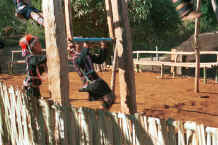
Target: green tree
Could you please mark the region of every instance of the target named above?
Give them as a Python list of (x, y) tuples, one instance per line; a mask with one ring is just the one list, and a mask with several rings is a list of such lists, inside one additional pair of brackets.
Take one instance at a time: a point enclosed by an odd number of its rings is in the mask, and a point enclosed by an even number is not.
[[(175, 8), (170, 0), (148, 0), (144, 1), (140, 0), (135, 0), (133, 1), (129, 1), (129, 13), (130, 21), (132, 28), (133, 35), (133, 39), (137, 48), (137, 44), (145, 46), (153, 47), (154, 45), (161, 44), (167, 39), (171, 36), (171, 33), (177, 33), (179, 27), (178, 27), (181, 23), (179, 18), (176, 14)], [(106, 13), (104, 7), (104, 1), (100, 0), (72, 0), (74, 18), (73, 20), (74, 26), (74, 34), (78, 35), (87, 36), (107, 36), (107, 32)]]

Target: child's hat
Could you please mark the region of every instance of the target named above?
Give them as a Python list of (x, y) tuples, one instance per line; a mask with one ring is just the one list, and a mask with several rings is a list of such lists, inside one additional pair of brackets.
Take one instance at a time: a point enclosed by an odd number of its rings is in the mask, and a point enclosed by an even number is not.
[(30, 34), (28, 34), (26, 35), (20, 39), (19, 44), (19, 45), (22, 49), (22, 56), (26, 56), (27, 54), (31, 54), (32, 52), (32, 48), (34, 45), (36, 41), (37, 39), (38, 41), (38, 37), (34, 36)]

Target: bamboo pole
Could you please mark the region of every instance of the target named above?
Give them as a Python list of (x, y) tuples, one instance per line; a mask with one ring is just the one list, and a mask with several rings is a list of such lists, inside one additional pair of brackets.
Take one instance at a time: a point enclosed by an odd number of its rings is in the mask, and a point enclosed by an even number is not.
[(67, 51), (66, 46), (67, 48), (66, 36), (65, 27), (63, 9), (62, 5), (62, 1), (44, 0), (42, 4), (43, 10), (44, 19), (46, 44), (47, 57), (48, 75), (49, 89), (52, 99), (58, 101), (61, 97), (61, 102), (63, 106), (64, 110), (63, 116), (64, 120), (64, 143), (65, 145), (69, 145), (69, 136), (68, 131), (70, 124), (70, 114), (69, 110), (70, 106), (69, 101), (69, 83), (67, 67)]
[[(112, 9), (111, 0), (105, 0), (105, 5), (107, 16), (107, 21), (109, 34), (110, 38), (114, 39), (115, 37), (114, 31), (113, 20), (113, 16)], [(117, 50), (115, 46), (115, 41), (113, 41), (114, 54), (113, 59), (112, 69), (111, 84), (112, 92), (115, 93), (115, 89), (116, 77), (117, 59)]]
[[(200, 76), (200, 50), (198, 36), (200, 29), (200, 23), (199, 18), (196, 18), (195, 21), (195, 29), (194, 38), (193, 42), (194, 40), (194, 45), (196, 61), (195, 74), (195, 84), (194, 89), (195, 87), (195, 92), (197, 93), (199, 92)], [(202, 0), (197, 0), (197, 6), (196, 11), (198, 12), (200, 11), (201, 1)]]
[(105, 0), (105, 5), (107, 16), (107, 21), (109, 33), (110, 38), (114, 38), (115, 34), (114, 33), (113, 20), (113, 16), (112, 9), (111, 0)]
[(66, 28), (67, 40), (72, 40), (73, 33), (72, 30), (73, 26), (72, 21), (72, 11), (71, 0), (65, 0), (65, 16)]
[(129, 27), (127, 2), (123, 0), (114, 0), (110, 2), (112, 3), (113, 20), (115, 29), (114, 31), (115, 33), (116, 44), (116, 48), (118, 52), (119, 72), (120, 86), (121, 106), (121, 111), (127, 113), (133, 113), (137, 112), (136, 103), (136, 98), (135, 79), (133, 67), (132, 52), (132, 44), (130, 28)]

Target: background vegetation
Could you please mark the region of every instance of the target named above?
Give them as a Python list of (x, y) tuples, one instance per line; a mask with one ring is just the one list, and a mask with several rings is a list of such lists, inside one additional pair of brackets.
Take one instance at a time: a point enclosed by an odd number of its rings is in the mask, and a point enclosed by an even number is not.
[[(179, 44), (185, 40), (193, 34), (194, 30), (194, 22), (181, 22), (175, 10), (175, 8), (171, 1), (172, 0), (148, 0), (144, 1), (140, 0), (133, 0), (129, 2), (129, 14), (130, 22), (132, 30), (132, 34), (134, 49), (154, 49), (156, 45), (163, 50), (163, 49), (167, 50)], [(73, 12), (73, 31), (76, 36), (99, 37), (108, 37), (108, 32), (106, 20), (106, 13), (104, 7), (104, 0), (72, 0)], [(4, 39), (5, 42), (9, 45), (16, 45), (19, 37), (25, 33), (31, 33), (38, 36), (43, 40), (44, 36), (44, 32), (41, 27), (29, 21), (20, 20), (14, 16), (14, 6), (11, 0), (1, 0), (0, 5), (0, 39)], [(217, 24), (216, 17), (212, 9), (210, 0), (202, 0), (202, 6), (201, 10), (203, 14), (201, 21), (201, 32), (211, 31), (215, 31), (217, 28)], [(41, 0), (32, 0), (32, 5), (40, 9), (41, 9)]]

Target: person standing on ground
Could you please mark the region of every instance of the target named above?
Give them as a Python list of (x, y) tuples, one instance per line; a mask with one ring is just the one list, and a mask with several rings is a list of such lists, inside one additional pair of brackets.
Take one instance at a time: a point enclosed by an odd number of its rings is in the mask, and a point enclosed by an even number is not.
[(38, 37), (29, 34), (27, 35), (26, 35), (20, 39), (19, 44), (22, 49), (22, 56), (26, 58), (26, 75), (27, 75), (23, 83), (23, 88), (26, 95), (28, 99), (28, 109), (31, 116), (31, 124), (33, 128), (34, 134), (34, 141), (38, 142), (39, 140), (39, 135), (38, 134), (42, 128), (40, 128), (40, 120), (38, 116), (41, 116), (41, 113), (39, 105), (39, 100), (41, 97), (40, 90), (40, 86), (42, 82), (42, 78), (41, 75), (42, 73), (47, 71), (46, 63), (46, 59), (47, 60), (45, 55), (42, 55), (42, 48), (40, 43)]
[(46, 56), (44, 55), (42, 55), (42, 49), (41, 44), (39, 41), (38, 37), (27, 34), (29, 35), (27, 35), (20, 39), (19, 44), (22, 49), (22, 56), (26, 58), (26, 70), (27, 76), (25, 80), (24, 81), (24, 88), (28, 96), (39, 98), (41, 97), (40, 92), (39, 86), (40, 86), (42, 82), (41, 77), (42, 73), (46, 71)]

